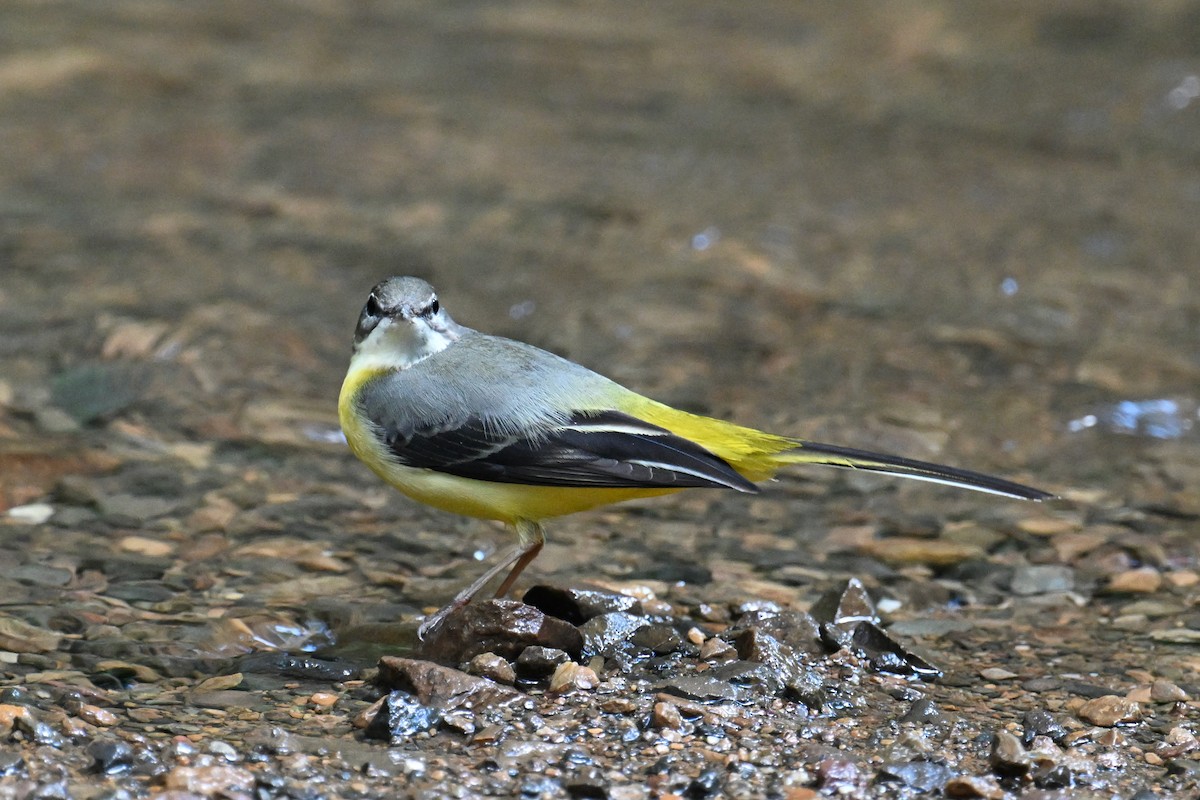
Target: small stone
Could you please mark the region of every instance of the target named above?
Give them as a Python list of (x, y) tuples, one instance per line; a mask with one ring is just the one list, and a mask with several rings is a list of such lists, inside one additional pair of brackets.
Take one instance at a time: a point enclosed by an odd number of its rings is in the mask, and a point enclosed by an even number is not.
[(1160, 703), (1187, 702), (1190, 700), (1190, 696), (1176, 684), (1170, 681), (1160, 679), (1154, 681), (1151, 686), (1150, 695), (1152, 701)]
[(548, 615), (578, 625), (601, 615), (617, 612), (624, 612), (641, 615), (641, 602), (636, 598), (626, 594), (591, 588), (563, 587), (537, 585), (530, 588), (522, 598), (524, 603), (534, 606)]
[(983, 669), (979, 673), (982, 678), (989, 681), (1002, 681), (1011, 680), (1018, 677), (1018, 674), (1003, 668), (992, 667)]
[(244, 793), (248, 795), (253, 791), (255, 784), (254, 773), (242, 767), (221, 764), (210, 766), (176, 766), (165, 776), (166, 789), (189, 793), (203, 797), (233, 796), (237, 793)]
[(116, 775), (129, 771), (133, 765), (134, 757), (133, 751), (129, 744), (118, 740), (104, 739), (92, 742), (87, 749), (88, 754), (93, 760), (90, 771), (103, 775)]
[(380, 659), (377, 683), (384, 688), (401, 690), (415, 694), (422, 703), (446, 709), (466, 708), (475, 711), (521, 701), (526, 697), (523, 693), (483, 678), (473, 676), (461, 671), (426, 661), (388, 656)]
[(47, 653), (56, 651), (62, 639), (61, 635), (53, 631), (32, 625), (20, 619), (0, 614), (0, 649), (18, 653)]
[(656, 702), (653, 707), (651, 721), (651, 727), (662, 729), (683, 730), (683, 720), (678, 708), (673, 704), (665, 702)]
[(36, 525), (46, 523), (54, 514), (55, 510), (53, 506), (47, 503), (33, 503), (25, 505), (15, 506), (7, 510), (6, 516), (19, 523)]
[(326, 692), (315, 692), (309, 698), (309, 703), (320, 708), (329, 708), (336, 704), (339, 699), (337, 694)]
[(1020, 740), (1013, 734), (1003, 730), (996, 731), (989, 760), (993, 770), (998, 774), (1011, 776), (1022, 775), (1028, 772), (1031, 766), (1031, 760)]
[(113, 712), (95, 705), (85, 703), (80, 705), (78, 713), (79, 718), (90, 724), (102, 727), (109, 727), (118, 724), (119, 718)]
[(1021, 530), (1032, 535), (1047, 537), (1066, 533), (1076, 530), (1080, 527), (1080, 523), (1076, 520), (1050, 516), (1038, 516), (1017, 521), (1017, 527)]
[(481, 653), (492, 652), (503, 657), (515, 659), (527, 646), (536, 645), (562, 650), (574, 657), (580, 656), (584, 641), (579, 629), (567, 622), (547, 615), (532, 606), (512, 600), (491, 600), (469, 604), (448, 614), (421, 644), (420, 655), (431, 660), (446, 663), (463, 663)]
[(1200, 574), (1193, 570), (1179, 570), (1166, 573), (1165, 578), (1171, 585), (1177, 588), (1190, 588), (1200, 582)]
[(515, 664), (516, 673), (526, 678), (539, 679), (553, 674), (558, 667), (570, 660), (570, 656), (562, 650), (534, 645), (526, 648), (522, 651)]
[(1075, 588), (1074, 570), (1069, 567), (1060, 565), (1035, 565), (1018, 567), (1013, 574), (1010, 587), (1013, 593), (1024, 596), (1069, 592)]
[(679, 633), (672, 627), (668, 625), (655, 624), (640, 628), (630, 637), (630, 642), (637, 646), (645, 648), (658, 655), (667, 655), (680, 649), (683, 644), (683, 640)]
[(442, 710), (427, 705), (403, 691), (396, 690), (389, 693), (383, 700), (374, 716), (366, 726), (363, 734), (368, 738), (392, 741), (406, 739), (417, 733), (428, 730), (439, 723), (443, 715)]
[(591, 618), (578, 627), (584, 639), (582, 654), (586, 657), (598, 655), (607, 656), (613, 654), (623, 645), (640, 629), (650, 624), (647, 618), (622, 611), (615, 611)]
[(1129, 593), (1155, 593), (1161, 588), (1163, 581), (1162, 574), (1152, 567), (1147, 566), (1125, 571), (1113, 575), (1108, 585), (1108, 590), (1112, 592)]
[(236, 672), (231, 674), (211, 677), (202, 681), (194, 687), (193, 691), (198, 694), (222, 691), (233, 689), (242, 684), (244, 677), (241, 672)]
[(699, 656), (703, 660), (707, 661), (724, 660), (736, 658), (736, 651), (734, 647), (724, 640), (717, 637), (713, 637), (705, 641), (700, 649)]
[(1103, 727), (1112, 727), (1119, 724), (1136, 722), (1142, 720), (1142, 713), (1138, 703), (1115, 695), (1105, 695), (1090, 700), (1082, 705), (1077, 712), (1079, 718), (1091, 724)]
[(126, 551), (152, 557), (165, 557), (171, 555), (176, 549), (174, 544), (158, 539), (134, 535), (130, 535), (122, 538), (117, 544), (120, 549)]
[(516, 674), (512, 665), (505, 659), (493, 653), (487, 652), (475, 656), (468, 665), (467, 670), (469, 674), (487, 678), (498, 683), (512, 685), (516, 679)]
[(995, 778), (991, 776), (957, 776), (949, 779), (942, 790), (945, 796), (955, 798), (982, 798), (986, 800), (1003, 800), (1007, 795)]
[(590, 668), (571, 661), (567, 661), (556, 668), (550, 680), (548, 689), (552, 693), (561, 693), (576, 689), (583, 690), (594, 689), (599, 683), (599, 679), (595, 671)]
[(892, 565), (924, 564), (941, 567), (952, 566), (974, 558), (982, 557), (986, 553), (978, 546), (964, 542), (941, 539), (931, 539), (902, 536), (892, 536), (868, 542), (860, 549), (866, 554)]
[(840, 623), (864, 621), (878, 622), (879, 618), (875, 606), (862, 582), (856, 578), (850, 578), (841, 586), (826, 592), (812, 605), (809, 614), (819, 623)]

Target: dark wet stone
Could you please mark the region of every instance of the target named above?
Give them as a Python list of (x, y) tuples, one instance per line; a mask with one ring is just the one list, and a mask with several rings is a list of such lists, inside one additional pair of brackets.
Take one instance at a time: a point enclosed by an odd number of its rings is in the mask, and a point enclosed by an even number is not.
[(583, 647), (583, 638), (578, 629), (566, 622), (546, 615), (532, 606), (513, 600), (491, 600), (470, 604), (449, 614), (421, 645), (420, 652), (424, 658), (444, 663), (464, 663), (482, 652), (492, 652), (510, 660), (516, 658), (525, 647), (535, 645), (560, 649), (577, 659)]
[(1020, 685), (1023, 690), (1035, 693), (1040, 693), (1050, 691), (1056, 691), (1062, 687), (1063, 683), (1062, 679), (1055, 677), (1047, 676), (1045, 677), (1039, 677), (1024, 681)]
[(516, 671), (520, 677), (538, 679), (551, 675), (558, 666), (571, 660), (569, 655), (561, 650), (534, 645), (526, 648), (522, 651), (515, 664)]
[(103, 594), (107, 596), (130, 603), (159, 603), (174, 597), (176, 592), (159, 581), (125, 581), (111, 583)]
[(860, 622), (854, 626), (851, 637), (853, 643), (871, 662), (873, 666), (880, 671), (898, 674), (911, 674), (926, 680), (937, 679), (943, 673), (940, 669), (904, 646), (876, 624), (869, 622)]
[(25, 767), (25, 762), (21, 753), (17, 750), (0, 749), (0, 777), (7, 777), (12, 776), (24, 771)]
[(1114, 690), (1112, 688), (1082, 681), (1067, 681), (1062, 684), (1062, 688), (1069, 693), (1091, 699), (1107, 696), (1114, 694)]
[(823, 653), (819, 628), (815, 620), (807, 613), (790, 610), (773, 612), (761, 610), (744, 613), (726, 635), (731, 641), (738, 637), (742, 631), (756, 629), (770, 635), (781, 643), (789, 646), (800, 652), (816, 655)]
[(80, 570), (95, 570), (102, 573), (111, 581), (161, 581), (164, 573), (171, 565), (171, 560), (163, 558), (154, 558), (122, 553), (97, 552), (86, 555), (80, 563)]
[(826, 592), (813, 605), (809, 613), (817, 623), (829, 623), (842, 624), (864, 621), (879, 622), (877, 611), (864, 585), (856, 578), (850, 578), (844, 585)]
[[(700, 701), (737, 701), (742, 699), (743, 691), (729, 681), (709, 674), (704, 676), (682, 676), (671, 678), (657, 685), (660, 690), (686, 699)], [(753, 668), (759, 665), (749, 665)]]
[(1182, 776), (1189, 780), (1200, 780), (1200, 760), (1179, 758), (1170, 760), (1167, 765), (1167, 770), (1170, 775)]
[(716, 796), (721, 792), (724, 776), (720, 770), (714, 769), (707, 769), (689, 783), (683, 794), (689, 800), (702, 800), (706, 798)]
[(824, 702), (824, 684), (820, 676), (809, 668), (804, 656), (758, 626), (739, 631), (734, 641), (739, 657), (746, 662), (757, 662), (765, 666), (766, 688), (773, 693), (781, 693), (790, 699), (798, 700), (811, 709), (819, 710)]
[(536, 585), (528, 590), (522, 598), (524, 602), (537, 608), (547, 615), (578, 625), (599, 616), (616, 612), (624, 612), (640, 615), (642, 611), (640, 601), (625, 594), (597, 589)]
[(105, 739), (94, 741), (87, 747), (87, 753), (93, 760), (91, 771), (102, 775), (114, 775), (126, 772), (132, 768), (133, 760), (133, 751), (129, 744), (118, 740)]
[(603, 800), (608, 797), (608, 787), (610, 782), (604, 777), (603, 771), (595, 767), (588, 767), (566, 778), (564, 782), (564, 788), (568, 796), (585, 800)]
[(879, 779), (883, 781), (895, 781), (923, 792), (938, 792), (954, 774), (954, 770), (943, 764), (927, 761), (916, 760), (907, 762), (886, 764), (879, 769)]
[(922, 725), (943, 725), (950, 724), (953, 720), (944, 712), (928, 697), (922, 697), (914, 702), (906, 713), (900, 718), (900, 722), (914, 723)]
[(840, 794), (852, 794), (859, 784), (861, 777), (861, 773), (856, 763), (848, 759), (827, 757), (818, 762), (814, 770), (817, 780), (817, 785), (824, 790)]
[(1022, 743), (1027, 747), (1031, 745), (1036, 736), (1046, 736), (1060, 744), (1067, 734), (1066, 729), (1048, 712), (1043, 709), (1030, 709), (1025, 712), (1022, 723), (1023, 728)]
[(43, 721), (32, 721), (24, 717), (19, 717), (16, 724), (25, 730), (26, 734), (36, 743), (56, 748), (62, 747), (64, 743), (64, 737), (49, 724)]
[(235, 660), (236, 672), (248, 673), (277, 674), (285, 677), (334, 683), (354, 679), (362, 672), (360, 666), (344, 659), (327, 659), (304, 655), (294, 655), (283, 653), (254, 653)]
[(1001, 775), (1016, 776), (1027, 774), (1032, 764), (1028, 754), (1018, 738), (1007, 731), (1000, 730), (995, 733), (989, 758), (989, 762), (994, 772)]
[(596, 655), (609, 656), (618, 648), (627, 642), (638, 629), (649, 625), (649, 621), (644, 617), (621, 611), (617, 611), (593, 617), (578, 627), (584, 641), (581, 658), (585, 660)]
[(428, 730), (438, 724), (442, 715), (442, 710), (424, 704), (411, 695), (403, 691), (396, 690), (389, 693), (380, 707), (378, 712), (364, 730), (364, 737), (391, 741), (406, 739), (417, 733)]
[(124, 362), (108, 363), (91, 362), (78, 365), (56, 376), (51, 384), (51, 398), (55, 406), (65, 412), (78, 423), (85, 424), (113, 416), (136, 401), (149, 383), (149, 373), (142, 365)]
[(448, 710), (462, 708), (477, 710), (524, 700), (525, 695), (519, 691), (461, 671), (426, 661), (396, 657), (383, 657), (379, 663), (378, 685), (386, 689), (399, 689), (415, 695), (422, 703)]
[(666, 655), (680, 650), (683, 645), (683, 639), (675, 629), (669, 625), (654, 624), (638, 628), (629, 639), (632, 644), (649, 650), (657, 655)]
[(36, 701), (30, 693), (27, 688), (20, 686), (13, 686), (0, 689), (0, 704), (29, 705), (35, 705)]
[(1075, 778), (1070, 768), (1064, 764), (1053, 764), (1038, 768), (1032, 776), (1034, 784), (1039, 788), (1051, 790), (1070, 788), (1075, 784)]

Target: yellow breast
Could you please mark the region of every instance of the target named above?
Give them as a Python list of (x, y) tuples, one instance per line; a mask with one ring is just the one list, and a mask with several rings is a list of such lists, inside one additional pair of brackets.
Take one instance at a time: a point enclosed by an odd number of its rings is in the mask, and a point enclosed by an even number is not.
[(437, 508), (477, 518), (501, 520), (510, 523), (523, 519), (534, 521), (573, 513), (626, 500), (669, 494), (680, 490), (667, 488), (640, 489), (552, 487), (482, 481), (400, 464), (392, 457), (374, 425), (362, 415), (355, 401), (357, 394), (367, 382), (386, 373), (385, 369), (352, 369), (346, 376), (339, 398), (339, 419), (351, 451), (385, 481), (409, 497)]

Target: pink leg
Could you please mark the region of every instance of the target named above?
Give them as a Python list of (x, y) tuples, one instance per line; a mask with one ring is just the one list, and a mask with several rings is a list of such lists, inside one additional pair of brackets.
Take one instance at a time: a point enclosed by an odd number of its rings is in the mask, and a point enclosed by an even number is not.
[(538, 556), (544, 544), (544, 535), (540, 525), (532, 521), (520, 520), (515, 526), (519, 538), (517, 543), (506, 551), (495, 564), (455, 596), (451, 602), (424, 620), (418, 628), (418, 637), (423, 640), (439, 627), (448, 615), (470, 603), (478, 593), (500, 573), (511, 567), (510, 571), (496, 592), (496, 598), (505, 596), (521, 572)]

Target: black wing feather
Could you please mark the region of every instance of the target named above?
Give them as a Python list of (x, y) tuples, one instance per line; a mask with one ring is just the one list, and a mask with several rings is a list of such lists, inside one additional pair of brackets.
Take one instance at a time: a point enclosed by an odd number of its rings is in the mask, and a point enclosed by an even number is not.
[(447, 429), (430, 428), (405, 435), (396, 430), (383, 432), (392, 454), (403, 464), (485, 481), (567, 487), (610, 488), (669, 488), (724, 487), (752, 493), (758, 489), (722, 459), (689, 440), (620, 412), (607, 411), (594, 413), (576, 412), (564, 423), (539, 432), (538, 436), (502, 433), (474, 415)]

